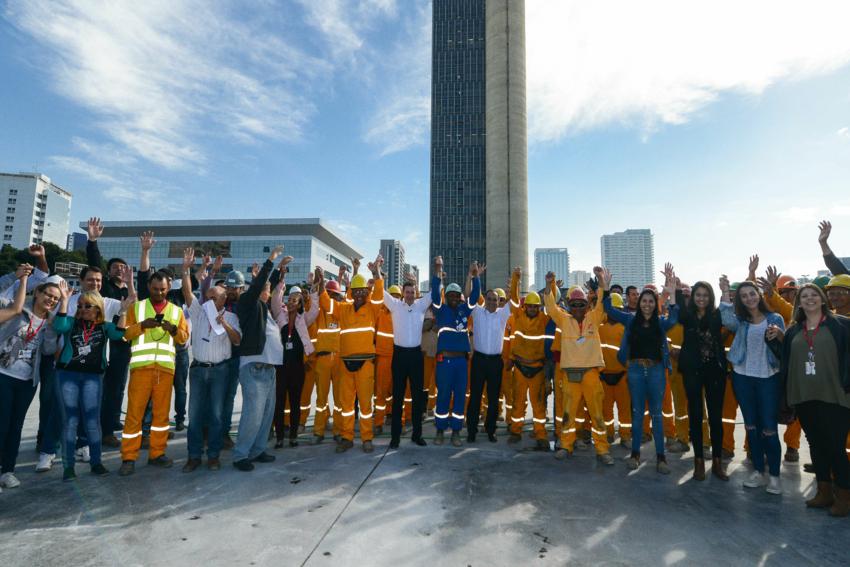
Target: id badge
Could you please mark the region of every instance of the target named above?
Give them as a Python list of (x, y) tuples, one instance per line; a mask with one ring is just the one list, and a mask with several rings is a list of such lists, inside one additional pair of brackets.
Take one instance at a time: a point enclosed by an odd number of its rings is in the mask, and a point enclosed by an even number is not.
[(580, 337), (576, 340), (576, 344), (580, 344), (579, 345), (584, 343), (586, 339), (582, 336), (583, 337)]
[(807, 361), (805, 364), (805, 374), (809, 376), (813, 376), (816, 375), (816, 369), (815, 362), (813, 361)]
[(85, 356), (91, 353), (92, 348), (91, 345), (83, 345), (79, 347), (78, 352), (80, 356)]
[(18, 359), (28, 361), (32, 358), (32, 351), (30, 350), (20, 349), (18, 355)]
[(294, 347), (294, 345), (292, 341), (287, 341), (285, 345), (285, 349), (288, 350), (292, 350)]

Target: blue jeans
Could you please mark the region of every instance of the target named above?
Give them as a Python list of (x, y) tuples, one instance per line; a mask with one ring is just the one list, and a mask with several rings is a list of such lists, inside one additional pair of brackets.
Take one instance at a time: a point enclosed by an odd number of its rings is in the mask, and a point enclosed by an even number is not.
[(175, 423), (185, 422), (187, 401), (187, 390), (186, 386), (189, 373), (189, 352), (188, 348), (182, 349), (176, 349), (174, 382), (173, 380), (174, 396)]
[(255, 363), (240, 366), (239, 373), (239, 380), (242, 390), (242, 408), (237, 439), (233, 452), (233, 462), (255, 458), (265, 450), (267, 444), (274, 413), (275, 391), (275, 369), (273, 365)]
[(225, 362), (228, 369), (227, 388), (222, 416), (222, 429), (223, 435), (229, 434), (232, 424), (232, 418), (234, 402), (239, 384), (239, 377), (240, 373), (239, 368), (240, 357), (236, 356)]
[[(434, 411), (436, 429), (441, 432), (450, 426), (453, 432), (459, 432), (463, 425), (468, 374), (466, 357), (453, 357), (444, 359), (436, 364), (436, 374), (437, 396), (436, 407)], [(451, 402), (451, 416), (449, 407)]]
[(57, 370), (57, 391), (62, 401), (63, 429), (63, 465), (67, 468), (73, 468), (75, 461), (75, 452), (81, 415), (87, 437), (90, 450), (91, 465), (101, 464), (101, 427), (100, 420), (102, 385), (102, 375), (98, 374), (65, 370)]
[(733, 372), (733, 388), (744, 419), (751, 457), (755, 470), (763, 473), (765, 468), (765, 452), (770, 476), (780, 476), (781, 447), (778, 437), (778, 411), (780, 392), (779, 374), (766, 378), (751, 377)]
[(189, 369), (189, 381), (190, 385), (189, 396), (188, 457), (201, 459), (203, 452), (203, 427), (208, 425), (208, 443), (207, 454), (208, 458), (218, 458), (222, 447), (222, 416), (228, 385), (228, 361), (210, 367), (194, 366)]
[(659, 363), (650, 367), (630, 362), (628, 368), (628, 387), (631, 398), (631, 404), (632, 422), (635, 432), (632, 437), (632, 453), (640, 453), (641, 441), (640, 428), (642, 423), (646, 405), (648, 400), (654, 440), (657, 455), (665, 455), (662, 408), (663, 399), (666, 385), (666, 373), (663, 364)]

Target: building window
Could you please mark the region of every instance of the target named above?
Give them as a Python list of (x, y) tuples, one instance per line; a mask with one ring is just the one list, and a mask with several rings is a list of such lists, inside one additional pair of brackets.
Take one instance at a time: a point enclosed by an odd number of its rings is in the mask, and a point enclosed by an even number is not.
[(263, 248), (263, 252), (266, 253), (270, 253), (270, 247), (268, 246), (264, 246)]
[(17, 189), (10, 189), (9, 191), (9, 195), (17, 195), (18, 192)]
[(8, 204), (13, 205), (11, 204), (16, 204), (16, 198), (9, 198), (8, 200)]
[(7, 207), (7, 213), (15, 213), (15, 208), (13, 207)]
[(4, 241), (10, 241), (12, 240), (12, 236), (7, 234), (5, 235), (4, 236)]
[(13, 229), (14, 227), (10, 225), (6, 225), (5, 227), (5, 231), (9, 232), (13, 231)]
[(12, 216), (7, 216), (6, 218), (6, 222), (14, 222), (14, 217)]

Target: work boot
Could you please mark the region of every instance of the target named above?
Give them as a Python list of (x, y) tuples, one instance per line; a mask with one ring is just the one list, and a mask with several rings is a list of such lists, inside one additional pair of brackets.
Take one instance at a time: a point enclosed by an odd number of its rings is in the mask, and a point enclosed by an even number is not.
[(418, 446), (427, 446), (427, 444), (425, 440), (421, 437), (416, 437), (411, 439), (413, 443), (417, 445)]
[(829, 481), (819, 481), (817, 484), (817, 492), (815, 497), (806, 501), (806, 506), (813, 508), (824, 508), (831, 507), (835, 501), (835, 497), (833, 491), (833, 484)]
[(434, 442), (435, 445), (443, 445), (444, 441), (444, 432), (443, 430), (439, 430), (436, 432), (436, 436)]
[(555, 458), (559, 460), (565, 460), (569, 457), (570, 457), (572, 453), (562, 447), (555, 452)]
[(716, 457), (712, 459), (712, 466), (711, 471), (712, 475), (719, 479), (723, 481), (728, 481), (729, 477), (724, 467), (723, 463), (722, 458)]
[(614, 460), (612, 456), (608, 453), (605, 453), (597, 455), (597, 461), (601, 464), (606, 466), (610, 466), (614, 465)]
[(76, 475), (74, 467), (65, 467), (63, 473), (63, 481), (66, 482), (73, 481), (77, 479), (77, 475)]
[(640, 465), (640, 458), (638, 454), (632, 453), (630, 457), (627, 460), (626, 465), (629, 470), (637, 470)]
[(470, 431), (467, 436), (467, 442), (471, 443), (475, 443), (476, 441), (476, 434), (474, 431)]
[(265, 463), (269, 463), (273, 462), (277, 459), (274, 455), (270, 455), (264, 451), (252, 459), (252, 462)]
[(392, 438), (390, 442), (389, 447), (391, 449), (398, 449), (400, 444), (400, 439), (398, 438)]
[(830, 516), (837, 517), (846, 517), (850, 511), (850, 489), (837, 488), (835, 492), (836, 492), (835, 502), (829, 510)]
[(373, 434), (376, 436), (381, 435), (383, 432), (383, 426), (381, 425), (375, 425), (373, 429)]
[(229, 434), (225, 434), (223, 437), (222, 448), (224, 450), (229, 450), (233, 449), (234, 445), (234, 443), (232, 439)]
[(460, 435), (458, 431), (453, 431), (451, 437), (451, 444), (455, 447), (460, 447), (462, 446), (462, 442), (460, 438)]
[(201, 458), (189, 458), (183, 467), (182, 470), (183, 473), (190, 473), (196, 470), (201, 464)]
[(92, 475), (99, 476), (105, 476), (109, 474), (109, 471), (100, 463), (93, 465), (91, 465), (90, 470)]
[(114, 434), (110, 434), (102, 437), (102, 446), (106, 447), (115, 448), (119, 448), (121, 445), (121, 441), (117, 439), (117, 438)]
[(677, 439), (670, 443), (667, 444), (667, 451), (671, 453), (684, 453), (690, 451), (690, 445), (680, 440)]
[(488, 438), (488, 441), (492, 443), (496, 443), (497, 441), (497, 439), (495, 433), (492, 433), (488, 432), (487, 434)]
[(333, 437), (334, 442), (338, 444), (342, 441), (342, 436), (339, 434), (334, 434)]
[(219, 458), (209, 458), (207, 462), (207, 466), (208, 470), (212, 471), (216, 471), (220, 470), (220, 462)]
[(799, 462), (799, 453), (798, 449), (788, 447), (784, 457), (785, 462)]
[(549, 452), (550, 448), (548, 440), (542, 439), (537, 439), (536, 442), (535, 449), (536, 451)]
[(706, 479), (705, 468), (705, 462), (704, 458), (698, 458), (694, 457), (694, 471), (693, 476), (694, 480), (699, 481), (703, 481)]
[(121, 476), (128, 476), (134, 474), (135, 470), (135, 462), (128, 460), (127, 461), (123, 461), (118, 473), (120, 477)]
[(509, 437), (508, 442), (510, 444), (515, 444), (520, 442), (521, 440), (521, 436), (517, 434), (511, 433)]
[(244, 472), (248, 472), (254, 470), (254, 465), (250, 460), (246, 458), (233, 462), (233, 466), (239, 470)]
[(176, 422), (175, 426), (175, 430), (179, 432), (179, 431), (183, 431), (185, 428), (185, 422), (182, 420), (180, 420)]
[(813, 474), (815, 471), (813, 463), (805, 463), (803, 466), (803, 470), (804, 472)]
[(656, 469), (659, 474), (669, 475), (671, 471), (668, 464), (664, 458), (659, 458), (656, 465)]
[(362, 445), (362, 449), (364, 453), (371, 453), (375, 450), (374, 449), (372, 441), (368, 440), (367, 441), (363, 441)]
[(334, 452), (338, 453), (342, 453), (352, 448), (353, 446), (353, 441), (342, 438), (341, 439), (337, 446)]
[(168, 457), (164, 454), (152, 459), (150, 457), (147, 464), (164, 468), (170, 468), (173, 464), (173, 460)]

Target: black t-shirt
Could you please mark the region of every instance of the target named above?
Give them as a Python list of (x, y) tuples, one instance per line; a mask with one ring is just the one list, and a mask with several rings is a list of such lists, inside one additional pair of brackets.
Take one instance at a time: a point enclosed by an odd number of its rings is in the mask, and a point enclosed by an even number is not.
[(299, 364), (303, 362), (304, 350), (303, 344), (297, 329), (293, 328), (291, 336), (289, 334), (289, 323), (281, 328), (281, 338), (284, 349), (284, 365)]
[(66, 340), (70, 337), (72, 353), (72, 358), (66, 363), (58, 363), (59, 368), (80, 372), (95, 373), (103, 373), (104, 357), (104, 351), (107, 339), (102, 324), (91, 326), (76, 318), (70, 334), (66, 336)]
[(659, 330), (650, 325), (646, 326), (637, 322), (632, 328), (630, 336), (630, 358), (635, 359), (647, 359), (661, 361), (663, 357), (661, 339), (659, 335)]

